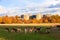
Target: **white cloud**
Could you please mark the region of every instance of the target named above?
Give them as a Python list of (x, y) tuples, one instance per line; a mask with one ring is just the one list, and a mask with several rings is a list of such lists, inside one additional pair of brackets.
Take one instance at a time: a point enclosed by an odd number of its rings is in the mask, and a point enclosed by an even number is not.
[(0, 5), (0, 13), (6, 13), (7, 12), (6, 8)]
[[(52, 13), (50, 12), (51, 14), (60, 13), (59, 11), (60, 11), (60, 8), (47, 8), (48, 6), (50, 6), (50, 5), (55, 5), (58, 4), (60, 2), (60, 0), (47, 0), (45, 2), (42, 3), (34, 3), (32, 2), (31, 3), (29, 1), (26, 1), (27, 2), (26, 4), (27, 4), (25, 8), (20, 8), (20, 7), (11, 7), (11, 8), (6, 8), (0, 5), (0, 13), (4, 13), (10, 16), (20, 15), (27, 12), (29, 13), (38, 13), (38, 12), (41, 12), (42, 13), (42, 12), (46, 12), (47, 11), (47, 13), (49, 13), (48, 11), (58, 10), (58, 12), (54, 12), (54, 13)], [(24, 10), (21, 10), (21, 9), (24, 9)], [(43, 13), (43, 14), (45, 14)]]
[(39, 3), (31, 2), (33, 3), (28, 3), (26, 7), (43, 7), (41, 8), (46, 7), (47, 7), (51, 5), (55, 5), (59, 3), (60, 3), (60, 0), (56, 1), (57, 0), (44, 0), (46, 1), (41, 0), (43, 1), (43, 3)]

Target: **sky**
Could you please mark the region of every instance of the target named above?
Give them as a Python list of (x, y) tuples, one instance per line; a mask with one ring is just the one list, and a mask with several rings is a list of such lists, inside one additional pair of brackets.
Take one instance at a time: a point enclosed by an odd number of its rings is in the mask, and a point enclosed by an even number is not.
[(35, 14), (39, 13), (44, 14), (59, 14), (60, 16), (60, 0), (0, 0), (0, 16), (6, 15), (11, 16), (19, 15), (26, 14)]

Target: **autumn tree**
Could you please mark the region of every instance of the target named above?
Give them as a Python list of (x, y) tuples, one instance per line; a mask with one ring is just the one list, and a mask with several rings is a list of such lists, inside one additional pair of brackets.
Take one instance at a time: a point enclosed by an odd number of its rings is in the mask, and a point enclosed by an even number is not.
[(0, 23), (1, 23), (3, 18), (1, 16), (0, 19)]
[(37, 23), (37, 22), (36, 18), (33, 18), (32, 21), (32, 23)]
[(6, 24), (11, 24), (13, 19), (11, 17), (5, 16), (3, 18), (3, 22)]

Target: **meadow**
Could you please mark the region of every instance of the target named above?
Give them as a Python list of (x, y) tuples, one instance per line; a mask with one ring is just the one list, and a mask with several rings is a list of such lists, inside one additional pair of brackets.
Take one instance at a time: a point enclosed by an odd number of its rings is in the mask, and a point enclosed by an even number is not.
[[(4, 27), (5, 29), (5, 27), (0, 26), (0, 40), (60, 40), (60, 32), (52, 32), (48, 34), (37, 33), (37, 32), (30, 33), (18, 32), (12, 32), (14, 33), (5, 31)], [(11, 31), (11, 28), (18, 28), (16, 27), (8, 27)], [(22, 28), (24, 28), (23, 26)], [(45, 30), (44, 28), (43, 30)]]

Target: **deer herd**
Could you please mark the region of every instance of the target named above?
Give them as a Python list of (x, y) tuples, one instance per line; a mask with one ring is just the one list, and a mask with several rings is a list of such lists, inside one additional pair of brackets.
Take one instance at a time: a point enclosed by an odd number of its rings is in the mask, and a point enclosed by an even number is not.
[(29, 27), (15, 27), (17, 28), (12, 27), (11, 29), (8, 27), (6, 27), (4, 28), (6, 32), (15, 32), (13, 33), (17, 32), (18, 34), (18, 32), (23, 33), (21, 32), (27, 33), (31, 33), (35, 32), (40, 33), (51, 33), (53, 31), (54, 32), (55, 31), (59, 31), (60, 33), (60, 25), (56, 25), (58, 26), (50, 27), (46, 27), (45, 28), (45, 32), (40, 31), (43, 29), (44, 30), (43, 28), (45, 27), (31, 27), (27, 26)]
[[(10, 28), (6, 27), (5, 30), (7, 32), (20, 32), (29, 33), (36, 32), (40, 33), (42, 28), (43, 27), (36, 28), (38, 27), (25, 27), (24, 29), (20, 27), (8, 29)], [(47, 29), (46, 32), (47, 33), (51, 33), (47, 30), (50, 30), (47, 28), (45, 29)]]

